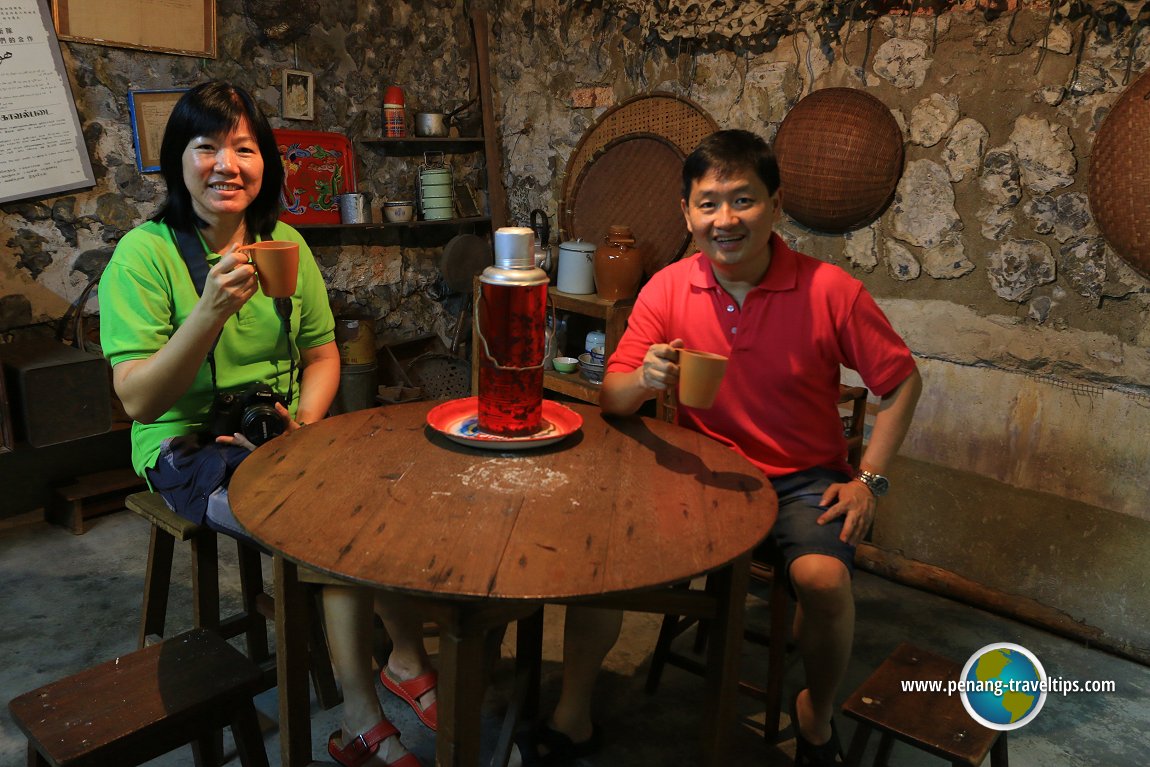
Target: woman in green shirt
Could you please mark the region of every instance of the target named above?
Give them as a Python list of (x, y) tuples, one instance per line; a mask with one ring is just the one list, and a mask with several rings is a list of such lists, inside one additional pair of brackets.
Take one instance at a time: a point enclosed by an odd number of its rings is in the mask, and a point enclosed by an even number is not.
[[(334, 339), (334, 323), (321, 273), (306, 243), (292, 227), (277, 220), (284, 173), (272, 128), (247, 92), (226, 82), (212, 81), (192, 88), (177, 102), (164, 132), (160, 163), (169, 196), (152, 219), (124, 235), (100, 281), (101, 344), (113, 368), (113, 385), (132, 422), (133, 465), (178, 515), (256, 545), (231, 515), (226, 486), (236, 466), (264, 439), (325, 417), (339, 385), (340, 362)], [(328, 750), (341, 764), (418, 767), (418, 761), (404, 749), (393, 726), (383, 717), (370, 664), (373, 597), (395, 645), (384, 677), (431, 727), (436, 723), (434, 675), (422, 642), (422, 619), (404, 604), (358, 587), (328, 586), (323, 591), (332, 657), (344, 689), (343, 728), (331, 736)], [(271, 299), (260, 292), (255, 270), (241, 248), (263, 239), (297, 242), (300, 256), (296, 290), (290, 298)], [(235, 422), (250, 403), (265, 428), (253, 432)]]

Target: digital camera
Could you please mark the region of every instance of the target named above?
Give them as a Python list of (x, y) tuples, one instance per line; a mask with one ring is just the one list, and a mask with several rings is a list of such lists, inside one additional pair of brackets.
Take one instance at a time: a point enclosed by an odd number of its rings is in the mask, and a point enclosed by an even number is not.
[(275, 407), (276, 402), (287, 405), (286, 400), (265, 383), (256, 382), (241, 392), (218, 392), (213, 400), (209, 416), (209, 431), (212, 436), (229, 436), (239, 432), (255, 445), (260, 445), (284, 432), (286, 423)]

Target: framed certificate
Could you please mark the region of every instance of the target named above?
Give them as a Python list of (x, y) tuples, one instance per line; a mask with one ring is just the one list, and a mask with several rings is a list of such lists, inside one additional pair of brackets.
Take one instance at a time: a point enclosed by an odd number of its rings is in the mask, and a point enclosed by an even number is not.
[(176, 103), (188, 89), (139, 90), (129, 91), (129, 109), (132, 126), (133, 141), (136, 147), (136, 155), (137, 167), (140, 172), (156, 172), (160, 170), (160, 153), (164, 131), (169, 117)]
[(54, 20), (59, 38), (79, 42), (213, 58), (217, 57), (216, 22), (216, 0), (52, 0)]

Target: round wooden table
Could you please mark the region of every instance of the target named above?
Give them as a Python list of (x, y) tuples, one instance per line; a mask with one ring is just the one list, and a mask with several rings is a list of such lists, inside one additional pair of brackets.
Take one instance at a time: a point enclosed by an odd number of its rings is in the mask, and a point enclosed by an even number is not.
[(596, 407), (569, 404), (583, 419), (582, 428), (555, 445), (524, 451), (489, 450), (456, 443), (426, 424), (433, 403), (422, 402), (358, 411), (326, 419), (263, 445), (241, 464), (230, 485), (231, 505), (240, 524), (276, 554), (283, 765), (297, 767), (311, 761), (306, 667), (299, 662), (306, 633), (292, 623), (303, 620), (295, 564), (341, 579), (426, 598), (440, 623), (440, 693), (437, 762), (441, 765), (476, 765), (478, 758), (483, 634), (495, 624), (543, 602), (575, 601), (659, 612), (687, 611), (683, 590), (664, 588), (710, 572), (720, 587), (699, 610), (713, 620), (709, 713), (712, 719), (707, 763), (720, 764), (733, 716), (749, 552), (768, 534), (776, 516), (776, 500), (769, 482), (748, 460), (701, 434), (654, 419), (604, 417)]

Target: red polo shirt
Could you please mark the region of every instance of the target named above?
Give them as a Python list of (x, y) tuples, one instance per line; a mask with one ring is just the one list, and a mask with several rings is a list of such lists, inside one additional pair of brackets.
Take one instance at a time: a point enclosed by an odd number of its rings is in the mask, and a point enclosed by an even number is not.
[(607, 372), (627, 372), (640, 366), (649, 346), (682, 337), (687, 347), (729, 356), (729, 363), (715, 406), (706, 410), (680, 407), (679, 422), (736, 449), (772, 477), (820, 466), (849, 472), (842, 426), (837, 406), (842, 365), (857, 371), (868, 389), (881, 397), (896, 388), (915, 369), (912, 354), (859, 280), (837, 267), (791, 250), (777, 234), (771, 235), (772, 261), (762, 281), (748, 293), (742, 308), (718, 285), (708, 260), (701, 252), (659, 270), (642, 289), (623, 336), (607, 367)]

